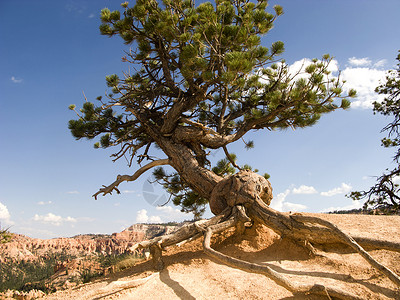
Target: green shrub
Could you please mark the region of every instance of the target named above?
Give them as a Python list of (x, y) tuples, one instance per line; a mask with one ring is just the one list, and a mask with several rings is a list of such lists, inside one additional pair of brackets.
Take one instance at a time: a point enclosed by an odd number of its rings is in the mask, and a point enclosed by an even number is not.
[(56, 261), (62, 261), (74, 258), (73, 256), (69, 255), (65, 252), (60, 253), (47, 253), (41, 256), (37, 260), (31, 261), (6, 261), (0, 264), (0, 292), (3, 292), (9, 289), (14, 290), (21, 290), (28, 291), (31, 289), (39, 289), (45, 292), (48, 292), (48, 288), (44, 284), (45, 279), (49, 278), (54, 272), (54, 268)]
[(9, 230), (9, 228), (3, 229), (2, 230), (0, 225), (0, 244), (10, 242), (13, 236), (13, 235)]

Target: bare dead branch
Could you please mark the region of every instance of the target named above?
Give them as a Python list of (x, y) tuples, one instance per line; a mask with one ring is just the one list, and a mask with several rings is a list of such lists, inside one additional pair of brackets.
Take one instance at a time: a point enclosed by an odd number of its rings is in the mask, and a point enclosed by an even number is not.
[(97, 201), (97, 196), (102, 193), (104, 197), (107, 194), (111, 194), (114, 190), (119, 194), (120, 192), (117, 187), (119, 186), (119, 184), (125, 181), (133, 181), (140, 177), (143, 173), (152, 168), (156, 166), (165, 165), (171, 164), (170, 163), (169, 159), (163, 159), (159, 160), (153, 161), (137, 170), (133, 175), (119, 175), (117, 176), (117, 180), (108, 186), (103, 186), (103, 188), (99, 189), (100, 190), (93, 195), (93, 196)]

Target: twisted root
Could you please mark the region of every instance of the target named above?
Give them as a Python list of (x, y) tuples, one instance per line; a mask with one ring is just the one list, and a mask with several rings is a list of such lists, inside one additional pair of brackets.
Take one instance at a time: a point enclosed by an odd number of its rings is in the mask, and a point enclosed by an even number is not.
[[(162, 261), (161, 250), (168, 246), (174, 245), (204, 235), (204, 240), (203, 245), (205, 253), (211, 257), (221, 262), (236, 268), (250, 272), (263, 274), (290, 291), (295, 294), (310, 294), (341, 299), (362, 299), (357, 296), (347, 291), (338, 288), (317, 284), (299, 284), (291, 281), (281, 274), (267, 266), (248, 262), (228, 256), (213, 249), (210, 244), (212, 235), (223, 231), (229, 228), (234, 227), (239, 223), (250, 220), (256, 220), (266, 225), (278, 233), (297, 241), (301, 235), (303, 240), (310, 244), (314, 242), (313, 237), (318, 236), (317, 242), (326, 239), (337, 241), (350, 246), (356, 251), (372, 265), (386, 276), (400, 288), (400, 280), (399, 276), (389, 269), (378, 262), (368, 254), (356, 240), (344, 233), (335, 225), (319, 218), (298, 214), (285, 215), (266, 206), (262, 200), (256, 199), (251, 205), (247, 207), (240, 205), (231, 208), (227, 208), (220, 214), (208, 220), (200, 221), (184, 226), (174, 233), (167, 235), (158, 237), (151, 240), (142, 242), (134, 246), (133, 249), (142, 248), (158, 249), (158, 251), (153, 250), (153, 260), (155, 268), (159, 270), (164, 267)], [(400, 244), (396, 243), (390, 243), (395, 246), (390, 250), (398, 251)], [(368, 240), (367, 244), (370, 248), (373, 240)], [(361, 243), (366, 240), (361, 240)]]

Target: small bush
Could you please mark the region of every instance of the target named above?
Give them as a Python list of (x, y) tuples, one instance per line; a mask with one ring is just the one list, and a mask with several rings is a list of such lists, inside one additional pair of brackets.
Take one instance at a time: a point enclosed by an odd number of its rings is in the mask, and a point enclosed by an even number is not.
[(122, 271), (122, 270), (130, 268), (137, 264), (138, 262), (142, 260), (143, 259), (138, 257), (132, 256), (130, 257), (128, 257), (118, 262), (115, 266), (115, 271)]
[(0, 244), (10, 242), (13, 236), (13, 235), (9, 230), (9, 228), (3, 229), (2, 230), (0, 225)]
[(85, 269), (79, 272), (82, 283), (86, 283), (90, 282), (93, 278), (96, 278), (102, 276), (102, 273), (98, 272), (93, 272), (93, 271), (89, 269)]
[(115, 255), (106, 255), (99, 258), (99, 261), (103, 268), (108, 268), (113, 267), (114, 271), (116, 272), (132, 267), (138, 262), (143, 259), (143, 256), (131, 254), (123, 254), (117, 255), (113, 254)]

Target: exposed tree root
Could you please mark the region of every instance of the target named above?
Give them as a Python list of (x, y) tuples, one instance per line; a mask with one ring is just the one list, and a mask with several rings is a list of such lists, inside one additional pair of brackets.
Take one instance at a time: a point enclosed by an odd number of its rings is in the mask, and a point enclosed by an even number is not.
[(162, 249), (168, 246), (184, 243), (185, 241), (194, 239), (204, 234), (204, 250), (206, 254), (230, 266), (250, 272), (263, 274), (270, 278), (293, 293), (311, 294), (342, 299), (362, 299), (355, 295), (340, 289), (319, 284), (298, 284), (294, 283), (281, 274), (267, 266), (248, 262), (228, 256), (211, 248), (210, 242), (212, 234), (223, 231), (231, 227), (244, 228), (244, 223), (250, 221), (256, 221), (264, 224), (282, 236), (297, 241), (301, 240), (312, 253), (315, 245), (329, 243), (341, 243), (350, 246), (364, 258), (372, 266), (380, 271), (400, 288), (400, 277), (392, 271), (378, 262), (362, 248), (361, 244), (374, 249), (380, 246), (385, 249), (399, 251), (400, 244), (362, 238), (354, 238), (346, 234), (333, 224), (322, 219), (301, 214), (284, 214), (271, 209), (257, 196), (254, 202), (227, 208), (220, 214), (208, 220), (200, 221), (184, 226), (174, 233), (158, 237), (135, 245), (132, 250), (139, 248), (150, 248), (153, 258), (154, 266), (158, 271), (164, 267), (162, 260)]
[(202, 232), (206, 227), (217, 224), (227, 218), (231, 213), (231, 209), (227, 208), (220, 214), (208, 220), (204, 220), (182, 226), (180, 229), (173, 233), (157, 237), (150, 240), (141, 242), (136, 244), (130, 248), (132, 252), (137, 249), (144, 248), (150, 248), (155, 245), (157, 245), (162, 249), (168, 246), (178, 244), (192, 238), (196, 236), (200, 237)]
[[(296, 221), (296, 214), (292, 214), (292, 215), (281, 213), (267, 206), (260, 200), (256, 199), (254, 203), (247, 207), (247, 212), (250, 218), (264, 224), (276, 232), (281, 236), (291, 238), (294, 240), (301, 240), (310, 242), (313, 246), (328, 244), (333, 244), (337, 243), (349, 245), (341, 236), (333, 233), (332, 228), (317, 222), (301, 222), (299, 216)], [(398, 252), (400, 252), (400, 243), (391, 242), (363, 237), (351, 237), (362, 247), (372, 250), (379, 249), (383, 249)], [(320, 220), (327, 223), (332, 224), (324, 220), (314, 217), (314, 220)]]
[(234, 218), (219, 224), (208, 227), (205, 234), (203, 244), (205, 253), (214, 258), (230, 266), (246, 271), (265, 275), (277, 283), (295, 294), (299, 293), (321, 295), (323, 296), (334, 297), (341, 299), (362, 299), (355, 295), (342, 290), (331, 287), (326, 287), (320, 284), (306, 285), (295, 284), (287, 279), (286, 277), (270, 268), (270, 267), (248, 262), (228, 256), (211, 248), (210, 243), (212, 234), (215, 233), (220, 232), (228, 228), (233, 226), (236, 222)]
[(343, 232), (335, 225), (325, 220), (316, 217), (301, 215), (303, 214), (292, 214), (290, 218), (294, 218), (296, 221), (303, 222), (314, 223), (322, 225), (332, 230), (332, 233), (342, 239), (344, 243), (348, 244), (350, 246), (357, 252), (372, 266), (388, 277), (390, 280), (400, 287), (400, 277), (392, 271), (372, 258), (372, 256), (365, 251), (352, 237), (348, 235)]

